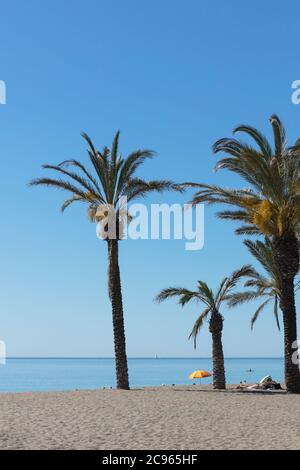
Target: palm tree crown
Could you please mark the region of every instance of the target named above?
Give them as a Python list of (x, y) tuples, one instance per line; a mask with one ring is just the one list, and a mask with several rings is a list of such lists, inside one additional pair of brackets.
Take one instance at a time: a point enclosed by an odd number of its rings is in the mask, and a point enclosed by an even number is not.
[(300, 215), (299, 203), (300, 199), (300, 139), (291, 147), (287, 147), (284, 127), (276, 115), (272, 115), (270, 119), (273, 131), (274, 143), (273, 148), (266, 138), (256, 129), (250, 126), (242, 125), (234, 129), (234, 133), (241, 132), (245, 133), (252, 138), (257, 145), (257, 149), (233, 138), (224, 138), (217, 141), (212, 148), (215, 153), (224, 152), (228, 155), (216, 164), (216, 170), (226, 169), (239, 175), (250, 184), (251, 188), (234, 190), (211, 185), (199, 184), (191, 184), (201, 189), (193, 197), (193, 203), (197, 204), (204, 201), (208, 203), (222, 203), (237, 207), (238, 210), (225, 210), (218, 214), (219, 218), (240, 221), (244, 224), (235, 231), (239, 234), (245, 234), (262, 233), (268, 236), (280, 236), (286, 232), (295, 232), (299, 229)]
[(219, 312), (222, 303), (227, 299), (230, 292), (242, 277), (251, 276), (255, 273), (253, 269), (250, 265), (245, 265), (240, 269), (235, 271), (229, 276), (224, 278), (220, 284), (216, 292), (215, 292), (203, 281), (198, 281), (197, 290), (192, 291), (185, 288), (175, 287), (170, 287), (162, 290), (157, 296), (155, 301), (160, 302), (173, 297), (177, 297), (179, 298), (178, 302), (182, 307), (191, 301), (202, 302), (205, 306), (205, 308), (197, 319), (191, 332), (188, 339), (194, 339), (194, 346), (196, 349), (196, 342), (198, 334), (205, 320), (210, 315), (214, 312)]
[[(126, 218), (130, 222), (130, 214), (124, 212), (123, 198), (128, 202), (139, 197), (144, 197), (150, 192), (174, 189), (178, 190), (177, 186), (170, 181), (162, 180), (145, 181), (144, 179), (136, 177), (135, 173), (145, 160), (153, 157), (154, 152), (150, 150), (138, 150), (131, 153), (125, 158), (118, 154), (119, 130), (114, 137), (111, 150), (105, 146), (102, 151), (97, 150), (89, 136), (85, 133), (81, 134), (88, 145), (88, 155), (94, 171), (92, 173), (78, 160), (67, 160), (57, 165), (43, 165), (44, 169), (52, 170), (68, 178), (66, 179), (56, 179), (45, 177), (32, 180), (29, 185), (44, 185), (65, 190), (70, 193), (70, 197), (63, 204), (61, 208), (62, 212), (74, 202), (82, 202), (88, 205), (88, 216), (91, 221), (106, 221), (110, 212), (114, 211), (117, 223), (121, 226)], [(122, 229), (117, 232), (117, 238), (122, 238)], [(70, 170), (70, 166), (77, 171)]]

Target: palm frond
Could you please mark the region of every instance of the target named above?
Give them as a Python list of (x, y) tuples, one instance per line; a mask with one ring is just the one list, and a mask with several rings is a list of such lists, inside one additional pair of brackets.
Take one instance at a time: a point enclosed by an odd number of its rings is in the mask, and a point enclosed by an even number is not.
[(138, 168), (138, 167), (144, 163), (146, 159), (152, 159), (155, 153), (154, 151), (145, 149), (146, 150), (138, 150), (129, 154), (120, 170), (117, 186), (117, 190), (116, 192), (118, 198), (123, 192), (125, 187), (130, 181), (132, 179)]
[(278, 303), (278, 298), (279, 297), (275, 296), (274, 307), (274, 315), (277, 326), (279, 331), (281, 330), (279, 320)]
[(88, 191), (94, 198), (99, 200), (99, 202), (104, 202), (100, 195), (90, 183), (88, 180), (80, 176), (73, 172), (68, 171), (62, 168), (60, 164), (57, 166), (53, 165), (44, 164), (41, 168), (53, 170), (63, 174), (69, 177), (78, 183), (82, 186), (84, 190)]
[(75, 202), (84, 201), (85, 199), (77, 195), (75, 195), (65, 201), (62, 205), (61, 208), (61, 212), (64, 212), (71, 204)]
[(237, 292), (226, 296), (225, 299), (229, 308), (236, 307), (236, 306), (256, 299), (261, 298), (262, 295), (256, 291), (243, 291), (241, 292)]
[(74, 166), (80, 169), (85, 175), (93, 184), (94, 185), (97, 192), (102, 196), (100, 187), (96, 180), (91, 174), (85, 167), (82, 163), (77, 160), (73, 159), (69, 159), (71, 160), (66, 160), (60, 163), (58, 166), (63, 167)]
[(183, 306), (188, 302), (193, 299), (194, 300), (198, 300), (199, 298), (198, 292), (191, 291), (187, 289), (179, 287), (170, 287), (164, 289), (156, 296), (155, 301), (159, 303), (167, 299), (175, 297), (179, 297), (178, 303), (182, 305)]
[(88, 195), (88, 194), (77, 187), (66, 181), (49, 178), (36, 178), (38, 179), (34, 179), (29, 182), (29, 186), (38, 186), (40, 185), (53, 187), (58, 189), (62, 189), (70, 192), (73, 194), (83, 198), (85, 200), (89, 200)]
[(237, 127), (233, 130), (233, 134), (240, 132), (243, 132), (247, 134), (253, 138), (259, 147), (261, 151), (265, 158), (270, 159), (272, 158), (272, 149), (266, 137), (257, 129), (251, 126), (247, 125), (241, 125)]
[(253, 329), (254, 324), (259, 316), (260, 314), (268, 303), (270, 302), (270, 298), (269, 298), (261, 304), (255, 312), (251, 320), (251, 329)]
[(118, 148), (119, 142), (120, 130), (118, 130), (115, 135), (112, 145), (111, 154), (111, 164), (112, 168), (115, 168), (118, 156)]
[(253, 277), (256, 275), (256, 271), (254, 269), (251, 265), (245, 265), (240, 268), (234, 271), (230, 276), (226, 278), (224, 283), (222, 283), (222, 288), (218, 292), (216, 299), (216, 308), (219, 309), (220, 304), (225, 300), (226, 300), (230, 292), (242, 278), (247, 277)]
[(214, 305), (215, 300), (213, 292), (204, 281), (199, 280), (198, 283), (198, 289), (200, 293), (206, 300), (206, 302), (212, 306)]
[(171, 181), (165, 180), (157, 180), (145, 181), (139, 178), (135, 178), (128, 181), (128, 183), (124, 189), (123, 193), (127, 198), (128, 202), (134, 199), (138, 198), (142, 198), (146, 196), (152, 192), (156, 192), (160, 193), (164, 191), (178, 191), (177, 185)]
[(263, 242), (259, 240), (253, 241), (249, 240), (245, 240), (244, 243), (248, 250), (263, 267), (271, 277), (271, 278), (275, 280), (279, 283), (279, 276), (280, 278), (279, 269), (277, 263), (273, 246), (271, 241), (269, 238), (265, 238)]
[(242, 225), (242, 226), (236, 229), (235, 232), (238, 235), (261, 235), (261, 231), (254, 225)]
[(270, 118), (270, 122), (272, 126), (273, 130), (274, 137), (275, 151), (276, 157), (279, 158), (281, 157), (286, 145), (285, 129), (284, 128), (282, 123), (277, 115), (273, 114)]
[(224, 210), (224, 211), (217, 212), (217, 217), (221, 219), (233, 220), (233, 221), (237, 220), (238, 221), (249, 222), (247, 223), (251, 222), (251, 218), (246, 210), (238, 210), (232, 211), (228, 210)]
[(202, 327), (205, 320), (211, 311), (211, 309), (210, 307), (206, 307), (201, 314), (197, 319), (189, 336), (189, 339), (193, 338), (194, 347), (196, 350), (197, 342), (197, 337)]

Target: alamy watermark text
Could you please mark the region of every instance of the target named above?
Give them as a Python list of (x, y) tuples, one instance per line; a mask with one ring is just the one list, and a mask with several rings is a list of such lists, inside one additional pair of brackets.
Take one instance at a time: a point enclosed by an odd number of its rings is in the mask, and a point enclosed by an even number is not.
[(0, 105), (2, 105), (6, 104), (6, 85), (4, 81), (2, 80), (0, 80)]

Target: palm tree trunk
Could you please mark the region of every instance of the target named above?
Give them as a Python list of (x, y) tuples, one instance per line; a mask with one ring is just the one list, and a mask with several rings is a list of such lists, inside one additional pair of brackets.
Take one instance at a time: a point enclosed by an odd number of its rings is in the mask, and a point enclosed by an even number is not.
[(299, 260), (298, 243), (294, 235), (286, 235), (274, 240), (275, 251), (280, 273), (281, 291), (280, 306), (283, 314), (284, 336), (284, 350), (285, 380), (288, 392), (296, 393), (300, 393), (300, 376), (298, 363), (293, 359), (295, 356), (295, 342), (297, 339), (297, 323), (295, 302), (294, 281), (296, 275), (299, 269)]
[(223, 318), (217, 311), (213, 311), (210, 319), (209, 330), (212, 335), (212, 349), (213, 371), (213, 389), (225, 389), (226, 387), (225, 371), (223, 349), (222, 340)]
[(116, 376), (117, 388), (128, 390), (129, 388), (128, 370), (126, 350), (126, 343), (124, 323), (123, 309), (121, 285), (118, 257), (118, 240), (114, 239), (108, 241), (108, 259), (109, 267), (108, 271), (109, 283), (109, 294), (112, 306), (112, 316), (113, 324), (114, 344), (116, 368)]

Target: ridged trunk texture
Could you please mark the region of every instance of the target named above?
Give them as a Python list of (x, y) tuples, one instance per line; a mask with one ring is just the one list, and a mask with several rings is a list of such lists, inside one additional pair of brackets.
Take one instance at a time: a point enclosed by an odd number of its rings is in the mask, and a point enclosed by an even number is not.
[(116, 364), (116, 376), (117, 388), (128, 390), (129, 388), (128, 370), (126, 350), (126, 344), (123, 309), (120, 273), (118, 259), (118, 240), (108, 240), (108, 260), (109, 266), (108, 270), (109, 284), (109, 292), (112, 308), (113, 331), (114, 337), (115, 360)]
[(280, 305), (283, 314), (284, 336), (284, 353), (285, 375), (285, 379), (287, 390), (292, 393), (300, 393), (300, 376), (298, 363), (294, 360), (296, 355), (295, 341), (297, 340), (297, 323), (295, 301), (294, 280), (299, 268), (299, 256), (297, 240), (293, 234), (289, 234), (274, 239), (274, 245), (280, 273), (281, 292)]
[(213, 371), (213, 389), (225, 389), (226, 387), (225, 371), (223, 350), (222, 339), (223, 321), (223, 317), (217, 311), (213, 311), (210, 319), (209, 326), (209, 330), (212, 336), (212, 349)]

